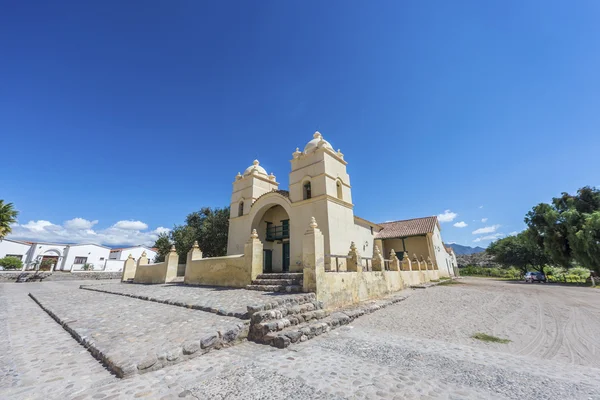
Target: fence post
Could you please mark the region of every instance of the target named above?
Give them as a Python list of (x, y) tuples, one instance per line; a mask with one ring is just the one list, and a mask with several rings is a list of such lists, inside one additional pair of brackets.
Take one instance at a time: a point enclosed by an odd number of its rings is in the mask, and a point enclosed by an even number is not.
[(384, 266), (384, 259), (378, 246), (376, 245), (374, 249), (374, 252), (372, 262), (372, 270), (375, 271), (382, 271), (385, 269)]
[(135, 260), (131, 254), (130, 253), (127, 259), (124, 263), (124, 265), (122, 275), (122, 281), (126, 281), (135, 277), (136, 265), (136, 264)]
[(179, 256), (174, 245), (173, 245), (170, 250), (169, 254), (167, 255), (165, 260), (166, 266), (165, 283), (171, 282), (177, 278), (177, 273), (179, 261)]
[(253, 229), (248, 241), (244, 244), (244, 252), (245, 258), (246, 270), (249, 274), (249, 280), (248, 284), (251, 284), (252, 281), (256, 279), (258, 275), (262, 273), (263, 263), (263, 246), (262, 242), (258, 239), (258, 235), (256, 229)]
[(303, 292), (315, 292), (318, 300), (320, 293), (322, 297), (321, 287), (324, 283), (325, 275), (325, 265), (324, 242), (324, 238), (321, 231), (318, 226), (314, 217), (311, 217), (311, 221), (308, 228), (304, 234), (302, 244), (303, 278)]
[(350, 250), (348, 254), (347, 265), (347, 271), (354, 272), (362, 272), (362, 265), (361, 258), (360, 254), (357, 249), (354, 242), (351, 242)]
[(198, 241), (195, 241), (192, 247), (188, 253), (187, 254), (187, 264), (191, 263), (191, 261), (198, 260), (203, 258), (203, 254), (200, 248), (199, 249)]
[(390, 261), (390, 271), (399, 271), (400, 269), (400, 262), (394, 250), (395, 249), (391, 249), (389, 257)]

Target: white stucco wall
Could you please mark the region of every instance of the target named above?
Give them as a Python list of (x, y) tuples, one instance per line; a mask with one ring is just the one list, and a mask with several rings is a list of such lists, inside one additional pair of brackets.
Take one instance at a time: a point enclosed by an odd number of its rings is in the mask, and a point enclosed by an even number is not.
[(437, 225), (436, 225), (433, 233), (431, 237), (435, 259), (437, 263), (439, 271), (439, 276), (449, 277), (454, 275), (452, 265), (452, 258), (445, 249), (441, 235), (441, 232)]
[(128, 257), (131, 254), (134, 259), (137, 260), (141, 257), (142, 253), (145, 251), (147, 257), (152, 263), (158, 253), (144, 246), (134, 246), (134, 247), (119, 249), (119, 251), (111, 251), (108, 257), (112, 260), (120, 260), (125, 261)]
[(80, 245), (69, 245), (64, 258), (63, 264), (61, 267), (62, 270), (81, 270), (84, 264), (75, 264), (76, 257), (87, 257), (86, 263), (93, 264), (94, 270), (100, 270), (104, 268), (104, 265), (109, 256), (110, 249), (109, 248), (93, 244), (84, 244)]
[(31, 244), (22, 243), (15, 241), (5, 239), (0, 241), (0, 258), (4, 258), (8, 255), (12, 255), (21, 256), (21, 260), (24, 264), (27, 260), (31, 249)]
[[(354, 231), (355, 229), (354, 237), (353, 241), (354, 241), (362, 257), (372, 258), (374, 249), (374, 244), (375, 230), (371, 231), (371, 227), (361, 222), (357, 222), (355, 219)], [(379, 250), (383, 252), (384, 248)], [(388, 257), (384, 254), (384, 258)], [(348, 245), (348, 251), (349, 249), (349, 243)]]

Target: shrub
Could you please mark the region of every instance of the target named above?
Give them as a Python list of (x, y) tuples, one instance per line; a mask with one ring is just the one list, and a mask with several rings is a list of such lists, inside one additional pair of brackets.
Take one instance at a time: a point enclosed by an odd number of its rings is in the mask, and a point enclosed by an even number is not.
[(89, 263), (87, 263), (82, 266), (82, 270), (87, 271), (92, 271), (94, 268), (93, 264)]
[(40, 265), (39, 270), (50, 270), (52, 266), (53, 265), (55, 264), (55, 260), (53, 259), (45, 259), (41, 261)]
[(15, 257), (5, 257), (1, 259), (0, 260), (0, 266), (5, 270), (9, 270), (22, 269), (23, 265), (22, 261), (19, 259)]

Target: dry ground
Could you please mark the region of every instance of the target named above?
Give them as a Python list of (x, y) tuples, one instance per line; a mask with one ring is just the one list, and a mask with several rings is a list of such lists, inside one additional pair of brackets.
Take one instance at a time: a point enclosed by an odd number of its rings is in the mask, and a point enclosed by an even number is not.
[[(482, 278), (462, 278), (461, 284), (436, 287), (409, 298), (401, 305), (393, 307), (394, 319), (387, 319), (381, 314), (374, 315), (378, 320), (377, 329), (408, 337), (423, 338), (470, 345), (518, 355), (600, 368), (600, 293), (593, 288), (561, 286), (550, 284), (526, 284), (522, 282), (504, 281)], [(471, 338), (476, 331), (512, 340), (507, 345), (482, 342)], [(369, 329), (366, 319), (355, 321), (355, 326)]]
[[(28, 291), (43, 292), (60, 302), (65, 292), (78, 291), (78, 283), (0, 284), (0, 359), (0, 399), (170, 399), (187, 398), (210, 399), (448, 399), (600, 399), (600, 342), (600, 290), (537, 284), (532, 285), (483, 279), (465, 278), (462, 284), (410, 291), (408, 300), (354, 320), (352, 324), (283, 350), (247, 342), (168, 367), (127, 379), (119, 379), (112, 375), (36, 304), (27, 295)], [(469, 338), (476, 331), (510, 339), (509, 344), (490, 344)], [(85, 305), (101, 307), (102, 296), (95, 296)], [(153, 324), (151, 317), (137, 322)]]

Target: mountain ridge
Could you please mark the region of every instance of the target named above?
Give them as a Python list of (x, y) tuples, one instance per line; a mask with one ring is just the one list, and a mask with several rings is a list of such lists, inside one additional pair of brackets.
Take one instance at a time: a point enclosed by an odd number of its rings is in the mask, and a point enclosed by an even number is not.
[(454, 243), (450, 244), (444, 244), (448, 247), (451, 247), (456, 255), (469, 255), (484, 252), (486, 249), (478, 246), (474, 247), (466, 246)]

